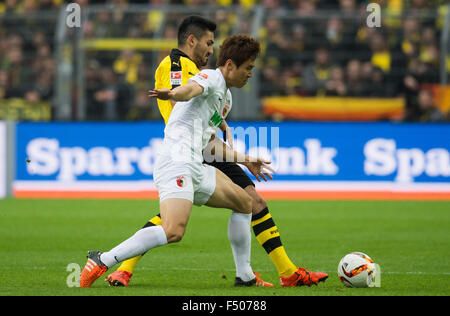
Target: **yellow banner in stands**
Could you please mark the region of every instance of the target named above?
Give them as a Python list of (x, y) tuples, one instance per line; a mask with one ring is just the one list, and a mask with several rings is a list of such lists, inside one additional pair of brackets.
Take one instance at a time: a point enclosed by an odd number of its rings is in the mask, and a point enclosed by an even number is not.
[(122, 38), (106, 39), (102, 39), (87, 39), (83, 40), (81, 44), (84, 49), (97, 50), (121, 50), (125, 48), (130, 48), (138, 50), (169, 50), (177, 46), (177, 39), (136, 39)]
[(264, 114), (271, 116), (277, 116), (288, 119), (322, 120), (341, 121), (364, 121), (387, 120), (397, 120), (403, 117), (405, 103), (403, 98), (360, 98), (338, 97), (310, 97), (288, 96), (286, 97), (270, 97), (262, 99)]
[(12, 120), (19, 121), (23, 120), (28, 121), (51, 121), (51, 103), (42, 101), (34, 103), (30, 103), (23, 99), (19, 98), (11, 98), (7, 99), (0, 100), (0, 120)]

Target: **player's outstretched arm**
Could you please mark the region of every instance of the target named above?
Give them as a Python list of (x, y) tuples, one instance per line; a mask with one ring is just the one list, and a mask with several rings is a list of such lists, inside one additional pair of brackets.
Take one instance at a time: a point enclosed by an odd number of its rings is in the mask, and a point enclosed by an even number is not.
[(166, 88), (162, 89), (156, 89), (148, 91), (148, 98), (158, 98), (164, 100), (183, 101), (188, 101), (193, 98), (203, 93), (203, 87), (194, 81), (192, 81), (187, 84), (183, 86), (180, 86), (172, 90)]
[(260, 158), (249, 158), (249, 161), (243, 163), (254, 176), (260, 183), (261, 179), (262, 179), (267, 182), (267, 178), (272, 179), (273, 179), (272, 175), (270, 174), (276, 172), (274, 171), (275, 170), (268, 165), (272, 163), (271, 162)]

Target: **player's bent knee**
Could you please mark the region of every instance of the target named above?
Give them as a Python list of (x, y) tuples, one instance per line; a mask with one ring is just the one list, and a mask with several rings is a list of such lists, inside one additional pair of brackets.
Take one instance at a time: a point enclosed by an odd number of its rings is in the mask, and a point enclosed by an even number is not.
[(255, 214), (259, 213), (262, 210), (267, 207), (267, 204), (265, 200), (258, 194), (253, 185), (251, 185), (247, 187), (246, 186), (245, 190), (250, 196), (252, 199), (252, 213)]
[(170, 243), (178, 242), (182, 240), (183, 237), (185, 232), (185, 228), (180, 226), (176, 227), (172, 227), (165, 227), (164, 229), (166, 233), (167, 242)]
[(244, 191), (241, 192), (243, 193), (239, 195), (238, 204), (238, 212), (248, 214), (252, 212), (252, 198)]
[(267, 204), (265, 200), (258, 194), (255, 196), (253, 196), (252, 205), (252, 211), (260, 212), (262, 210), (267, 207)]
[(184, 235), (184, 231), (183, 233), (179, 232), (167, 232), (166, 235), (168, 243), (172, 243), (181, 241)]

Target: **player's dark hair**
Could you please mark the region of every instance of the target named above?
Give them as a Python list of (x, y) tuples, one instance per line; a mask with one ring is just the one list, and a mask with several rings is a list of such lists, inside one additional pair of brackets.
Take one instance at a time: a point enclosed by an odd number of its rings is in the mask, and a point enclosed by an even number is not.
[(217, 67), (224, 66), (227, 60), (230, 59), (234, 62), (237, 67), (239, 67), (248, 60), (254, 60), (259, 55), (260, 51), (260, 46), (259, 42), (250, 36), (241, 34), (237, 34), (229, 37), (222, 43), (217, 61)]
[(187, 38), (192, 34), (199, 40), (208, 30), (212, 32), (216, 31), (216, 23), (202, 17), (193, 15), (188, 17), (184, 19), (178, 29), (178, 46), (183, 46), (186, 42)]

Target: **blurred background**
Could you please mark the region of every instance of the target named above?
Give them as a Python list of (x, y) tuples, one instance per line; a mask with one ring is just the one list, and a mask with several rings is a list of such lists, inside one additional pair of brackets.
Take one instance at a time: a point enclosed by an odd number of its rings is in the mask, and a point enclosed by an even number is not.
[[(203, 15), (217, 22), (215, 56), (224, 38), (233, 33), (248, 33), (262, 42), (263, 51), (252, 79), (243, 90), (233, 90), (235, 105), (229, 120), (256, 120), (438, 122), (449, 121), (450, 99), (449, 77), (450, 63), (450, 7), (446, 0), (380, 0), (376, 1), (344, 0), (108, 0), (101, 1), (85, 0), (72, 1), (52, 0), (6, 0), (0, 2), (0, 120), (41, 121), (127, 121), (162, 120), (154, 100), (148, 100), (146, 91), (154, 86), (154, 73), (158, 64), (176, 44), (177, 26), (184, 17), (191, 14)], [(81, 8), (81, 27), (69, 27), (66, 22), (70, 11), (66, 11), (67, 3), (78, 3)], [(368, 27), (368, 3), (378, 3), (381, 8), (381, 27)], [(216, 59), (213, 55), (207, 67), (214, 67)]]

